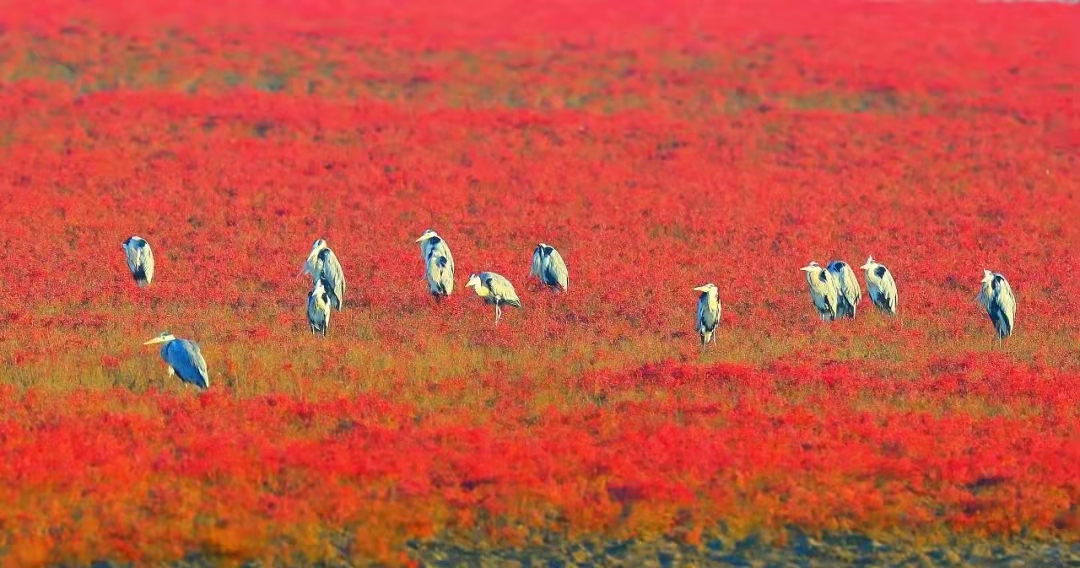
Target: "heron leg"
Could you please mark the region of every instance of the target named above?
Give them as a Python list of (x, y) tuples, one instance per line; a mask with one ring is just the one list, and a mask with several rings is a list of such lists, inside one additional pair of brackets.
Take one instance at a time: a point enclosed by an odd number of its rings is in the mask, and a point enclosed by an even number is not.
[(501, 318), (501, 310), (500, 306), (498, 302), (496, 302), (495, 305), (496, 314), (495, 323), (498, 324)]

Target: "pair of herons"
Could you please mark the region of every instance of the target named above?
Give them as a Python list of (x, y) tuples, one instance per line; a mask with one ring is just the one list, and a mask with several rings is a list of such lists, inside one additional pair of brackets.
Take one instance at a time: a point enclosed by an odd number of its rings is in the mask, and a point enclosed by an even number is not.
[[(857, 307), (862, 297), (860, 285), (850, 265), (842, 261), (833, 261), (823, 268), (816, 262), (811, 262), (800, 270), (805, 271), (811, 300), (822, 321), (832, 321), (845, 318), (855, 318)], [(1016, 303), (1009, 282), (1000, 274), (985, 269), (977, 301), (986, 310), (999, 338), (1003, 339), (1011, 335), (1015, 320)], [(864, 270), (868, 293), (873, 304), (882, 312), (891, 316), (897, 313), (898, 295), (895, 281), (890, 271), (871, 257), (860, 268)], [(700, 292), (697, 313), (697, 328), (702, 346), (715, 341), (715, 331), (720, 321), (721, 307), (717, 286), (711, 283), (693, 289)]]

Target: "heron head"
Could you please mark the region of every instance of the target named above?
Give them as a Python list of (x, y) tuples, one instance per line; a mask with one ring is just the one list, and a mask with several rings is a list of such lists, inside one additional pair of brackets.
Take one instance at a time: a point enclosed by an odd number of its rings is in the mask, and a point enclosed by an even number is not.
[(429, 228), (418, 238), (417, 238), (415, 242), (420, 242), (424, 241), (433, 237), (437, 237), (438, 235), (436, 232)]
[(163, 331), (162, 333), (155, 337), (143, 343), (143, 345), (150, 345), (169, 342), (175, 340), (175, 337), (168, 331)]
[(984, 275), (981, 281), (981, 282), (986, 283), (992, 282), (994, 276), (992, 271), (987, 269), (984, 269)]
[(716, 291), (717, 287), (712, 283), (707, 283), (707, 284), (700, 286), (694, 288), (693, 290), (705, 293), (710, 293)]
[(466, 287), (478, 288), (481, 284), (479, 277), (475, 274), (471, 274), (466, 284)]
[(875, 263), (872, 257), (873, 256), (869, 256), (865, 264), (860, 267), (861, 269), (865, 270), (869, 270), (872, 268)]
[[(310, 263), (317, 257), (322, 250), (327, 249), (327, 243), (326, 239), (317, 239), (313, 244), (312, 249), (307, 258), (305, 262)], [(302, 269), (301, 274), (303, 273), (304, 269)]]
[(816, 261), (812, 261), (806, 266), (799, 269), (806, 272), (812, 272), (820, 270), (820, 265)]

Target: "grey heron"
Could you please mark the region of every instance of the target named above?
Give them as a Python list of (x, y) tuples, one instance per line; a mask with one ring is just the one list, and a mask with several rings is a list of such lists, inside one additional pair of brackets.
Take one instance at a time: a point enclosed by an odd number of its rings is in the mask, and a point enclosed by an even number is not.
[(192, 384), (202, 389), (207, 389), (210, 383), (206, 363), (197, 344), (191, 340), (175, 338), (170, 332), (166, 331), (147, 341), (142, 345), (164, 344), (160, 351), (162, 359), (167, 363), (170, 377), (175, 373), (183, 382)]
[(838, 292), (836, 311), (838, 319), (847, 318), (855, 318), (857, 306), (862, 296), (860, 286), (856, 276), (850, 265), (842, 261), (831, 261), (827, 268), (836, 283)]
[(1014, 327), (1016, 306), (1016, 302), (1010, 285), (1003, 275), (985, 269), (978, 301), (986, 310), (991, 321), (994, 325), (999, 339), (1003, 339), (1010, 336)]
[(328, 330), (331, 311), (331, 304), (326, 280), (322, 278), (315, 281), (312, 291), (309, 294), (307, 304), (307, 316), (311, 328), (312, 334), (320, 333), (324, 336), (328, 335)]
[(346, 285), (343, 269), (334, 252), (328, 247), (325, 239), (316, 240), (301, 272), (310, 274), (313, 279), (313, 284), (321, 279), (325, 280), (326, 288), (331, 304), (336, 310), (341, 311), (343, 304)]
[(146, 287), (151, 283), (154, 275), (154, 257), (150, 246), (145, 239), (138, 236), (131, 236), (122, 243), (126, 258), (126, 262), (135, 281), (139, 287)]
[(483, 272), (478, 275), (472, 274), (465, 286), (473, 288), (477, 295), (489, 304), (494, 304), (496, 316), (495, 323), (499, 323), (502, 314), (501, 305), (508, 305), (521, 309), (521, 303), (512, 284), (504, 276), (491, 272)]
[(568, 290), (568, 271), (566, 265), (559, 252), (553, 247), (544, 243), (539, 243), (534, 251), (530, 275), (538, 278), (543, 285), (564, 291)]
[(713, 283), (709, 283), (693, 289), (701, 292), (697, 308), (697, 328), (703, 349), (710, 342), (715, 343), (715, 331), (718, 326), (721, 314), (721, 305), (717, 288)]
[(839, 293), (839, 288), (832, 273), (821, 267), (815, 262), (811, 262), (800, 270), (805, 271), (811, 299), (822, 320), (829, 321), (837, 319), (837, 309)]
[(898, 307), (898, 293), (894, 279), (890, 271), (884, 266), (875, 262), (871, 255), (862, 267), (865, 272), (868, 294), (874, 305), (881, 311), (890, 315), (896, 315)]
[(454, 259), (446, 242), (436, 232), (429, 228), (416, 241), (421, 245), (421, 256), (425, 266), (425, 278), (428, 284), (430, 293), (437, 298), (446, 297), (452, 294), (454, 286)]

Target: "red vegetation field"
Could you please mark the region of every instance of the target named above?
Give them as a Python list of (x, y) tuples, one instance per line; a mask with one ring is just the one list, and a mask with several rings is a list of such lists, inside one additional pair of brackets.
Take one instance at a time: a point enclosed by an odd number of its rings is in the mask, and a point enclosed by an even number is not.
[[(1080, 298), (1072, 289), (1079, 248), (1080, 14), (1074, 7), (1040, 4), (747, 1), (359, 2), (270, 0), (187, 2), (0, 2), (0, 356), (0, 562), (8, 564), (257, 560), (286, 563), (409, 563), (417, 546), (437, 541), (471, 549), (526, 547), (549, 541), (677, 541), (692, 547), (756, 536), (781, 544), (792, 527), (809, 534), (861, 534), (886, 542), (955, 542), (958, 538), (1074, 542), (1080, 537)], [(858, 267), (869, 254), (888, 266), (898, 281), (900, 315), (884, 318), (864, 299), (857, 320), (823, 324), (811, 306), (801, 265), (840, 257)], [(325, 339), (309, 334), (304, 308), (310, 281), (295, 274), (316, 238), (327, 237), (348, 273), (346, 304)], [(201, 343), (212, 385), (202, 394), (168, 376), (156, 350), (140, 343), (166, 329)], [(416, 238), (429, 226), (447, 239), (457, 260), (457, 291), (440, 306), (427, 293)], [(975, 298), (984, 267), (1006, 274), (1018, 298), (1016, 334), (1000, 344)], [(463, 286), (468, 274), (496, 270), (515, 283), (524, 305), (493, 327), (493, 311)], [(555, 295), (526, 280), (533, 248), (541, 240), (559, 248), (570, 267), (570, 293)], [(725, 309), (716, 347), (701, 352), (694, 329), (695, 285), (716, 282)], [(134, 233), (154, 246), (158, 273), (149, 289), (135, 287), (119, 244)]]

